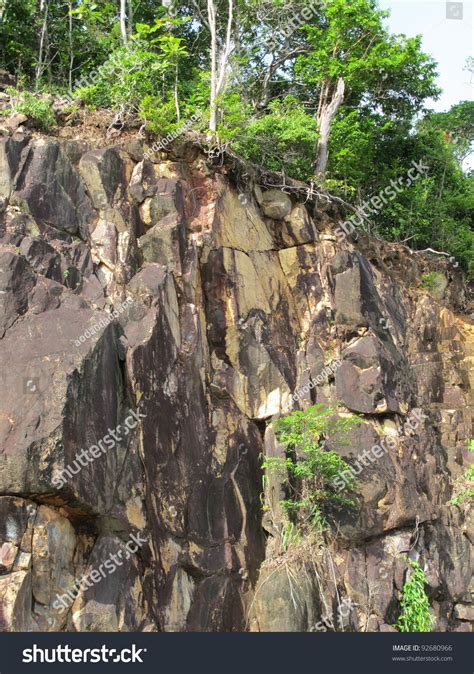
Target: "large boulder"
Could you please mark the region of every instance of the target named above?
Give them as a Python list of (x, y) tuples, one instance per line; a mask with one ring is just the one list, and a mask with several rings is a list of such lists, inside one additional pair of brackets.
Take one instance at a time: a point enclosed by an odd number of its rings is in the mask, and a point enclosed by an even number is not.
[(16, 180), (16, 190), (12, 198), (17, 203), (24, 203), (33, 217), (38, 221), (70, 234), (78, 234), (87, 223), (93, 216), (92, 205), (77, 171), (71, 163), (58, 141), (53, 141), (49, 139), (38, 138), (33, 140), (28, 149), (28, 155)]

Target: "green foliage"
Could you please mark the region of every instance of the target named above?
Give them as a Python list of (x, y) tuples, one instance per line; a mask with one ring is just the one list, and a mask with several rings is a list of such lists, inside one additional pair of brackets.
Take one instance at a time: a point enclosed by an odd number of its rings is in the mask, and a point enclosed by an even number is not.
[(25, 114), (34, 125), (39, 129), (45, 131), (50, 131), (55, 125), (55, 119), (53, 111), (51, 109), (50, 102), (42, 99), (34, 95), (27, 91), (19, 91), (13, 88), (9, 87), (6, 92), (12, 97), (14, 111)]
[(426, 577), (418, 562), (413, 560), (409, 560), (410, 567), (408, 572), (409, 576), (403, 587), (402, 593), (401, 606), (402, 611), (395, 627), (401, 632), (432, 632), (434, 622), (429, 609), (430, 609), (428, 597), (425, 591), (425, 585), (428, 583)]
[(407, 161), (420, 160), (429, 167), (429, 173), (409, 186), (404, 186), (395, 199), (375, 219), (379, 235), (400, 240), (410, 237), (410, 245), (416, 248), (430, 247), (450, 253), (468, 271), (474, 260), (474, 233), (472, 229), (472, 223), (474, 216), (474, 173), (462, 173), (455, 147), (446, 134), (438, 129), (432, 118), (432, 114), (428, 113), (417, 125), (414, 132), (401, 139), (399, 145), (392, 148), (391, 157), (400, 156), (399, 166), (393, 164), (400, 175), (405, 175), (408, 168), (406, 162), (402, 168), (403, 156), (408, 157)]
[(138, 42), (133, 50), (122, 47), (112, 53), (110, 57), (96, 73), (89, 76), (90, 83), (75, 90), (74, 95), (82, 99), (89, 105), (96, 108), (105, 107), (119, 108), (124, 104), (128, 110), (137, 112), (140, 108), (141, 101), (147, 97), (154, 96), (161, 91), (161, 100), (168, 98), (169, 94), (168, 88), (163, 85), (163, 62), (159, 55), (149, 51)]
[[(313, 163), (318, 142), (318, 112), (331, 98), (339, 77), (345, 82), (344, 100), (331, 124), (328, 167), (324, 187), (359, 208), (406, 173), (415, 160), (429, 164), (429, 173), (410, 185), (404, 184), (383, 208), (370, 212), (362, 227), (375, 235), (395, 241), (409, 240), (410, 247), (421, 249), (430, 247), (450, 254), (474, 277), (474, 172), (463, 171), (474, 140), (473, 102), (463, 100), (444, 113), (423, 110), (427, 100), (438, 95), (436, 64), (421, 48), (421, 38), (390, 34), (385, 22), (386, 13), (372, 0), (328, 0), (320, 5), (314, 2), (308, 15), (308, 0), (235, 0), (234, 26), (235, 44), (226, 74), (227, 88), (217, 101), (220, 112), (218, 142), (231, 145), (248, 160), (305, 181), (313, 178)], [(0, 24), (0, 66), (14, 76), (17, 88), (58, 93), (73, 90), (92, 108), (108, 107), (124, 113), (122, 119), (139, 116), (150, 130), (162, 136), (175, 131), (198, 110), (203, 113), (201, 128), (205, 127), (209, 109), (211, 57), (206, 3), (202, 0), (182, 0), (174, 5), (179, 18), (171, 18), (165, 6), (152, 0), (128, 0), (127, 5), (128, 48), (123, 47), (120, 29), (118, 0), (47, 0), (47, 37), (41, 57), (38, 48), (45, 14), (37, 0), (7, 0)], [(43, 102), (27, 100), (25, 112), (46, 130), (55, 122)], [(219, 3), (217, 15), (218, 44), (224, 44), (228, 14), (225, 1)], [(472, 73), (472, 59), (467, 62), (466, 69)]]
[(301, 541), (301, 533), (294, 523), (290, 521), (284, 523), (282, 528), (280, 542), (280, 547), (282, 553), (291, 548), (298, 546)]
[(420, 121), (420, 128), (432, 129), (440, 132), (440, 136), (446, 145), (451, 146), (452, 151), (460, 166), (464, 160), (473, 151), (474, 137), (474, 101), (463, 101), (453, 106), (449, 111), (440, 113), (432, 113)]
[(326, 442), (328, 438), (340, 440), (360, 421), (357, 417), (340, 418), (334, 409), (316, 405), (304, 411), (296, 411), (274, 422), (274, 428), (277, 438), (286, 448), (286, 457), (265, 457), (261, 468), (274, 473), (280, 477), (287, 490), (289, 497), (280, 504), (291, 516), (300, 518), (301, 523), (310, 522), (315, 529), (325, 528), (324, 512), (325, 506), (351, 506), (355, 503), (344, 495), (354, 487), (354, 480), (352, 476), (341, 494), (333, 486), (334, 479), (348, 466), (336, 452), (326, 448)]
[(311, 175), (312, 167), (312, 159), (317, 138), (316, 122), (312, 116), (306, 113), (303, 105), (294, 97), (289, 96), (281, 100), (273, 101), (269, 106), (267, 114), (253, 118), (236, 138), (235, 147), (246, 159), (264, 166), (272, 170), (285, 172), (296, 178), (306, 179)]
[(428, 97), (437, 95), (439, 90), (434, 83), (436, 63), (421, 50), (421, 37), (410, 38), (389, 34), (384, 25), (384, 19), (387, 15), (387, 11), (381, 11), (372, 0), (328, 0), (325, 5), (324, 14), (314, 25), (308, 25), (305, 30), (311, 49), (297, 58), (295, 73), (304, 79), (309, 92), (318, 91), (322, 85), (332, 88), (337, 78), (343, 78), (346, 85), (346, 104), (370, 110), (381, 110), (384, 115), (402, 118), (410, 117), (421, 109), (424, 100)]
[(140, 103), (140, 117), (146, 121), (148, 129), (153, 132), (164, 136), (175, 131), (179, 128), (179, 124), (176, 119), (176, 109), (173, 101), (169, 100), (163, 101), (151, 95), (145, 95)]
[(443, 278), (443, 275), (437, 272), (433, 271), (425, 274), (421, 277), (420, 287), (425, 289), (429, 291), (433, 291), (437, 289), (439, 285)]

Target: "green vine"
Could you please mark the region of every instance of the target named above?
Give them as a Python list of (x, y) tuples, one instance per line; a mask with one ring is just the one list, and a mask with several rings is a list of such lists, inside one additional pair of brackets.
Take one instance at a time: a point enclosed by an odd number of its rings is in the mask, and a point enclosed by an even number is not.
[(434, 622), (430, 612), (429, 600), (425, 590), (427, 579), (425, 574), (417, 561), (412, 560), (408, 560), (410, 566), (408, 574), (410, 576), (403, 586), (401, 604), (402, 611), (395, 626), (398, 631), (403, 632), (431, 632), (433, 627)]

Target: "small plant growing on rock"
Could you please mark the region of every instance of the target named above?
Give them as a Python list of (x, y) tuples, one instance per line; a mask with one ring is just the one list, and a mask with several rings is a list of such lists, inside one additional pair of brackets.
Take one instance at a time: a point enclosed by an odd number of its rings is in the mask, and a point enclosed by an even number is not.
[(301, 526), (309, 522), (313, 528), (322, 531), (326, 526), (323, 510), (326, 505), (352, 506), (356, 504), (345, 495), (354, 487), (354, 477), (349, 479), (344, 490), (338, 492), (334, 487), (334, 480), (348, 465), (335, 451), (328, 450), (325, 445), (328, 437), (348, 432), (354, 425), (361, 422), (357, 417), (338, 418), (334, 409), (316, 405), (304, 411), (296, 411), (274, 422), (274, 427), (277, 438), (286, 448), (286, 457), (265, 457), (262, 466), (264, 470), (277, 473), (282, 479), (289, 497), (280, 503), (290, 516), (298, 519)]
[(46, 100), (41, 99), (27, 91), (19, 91), (13, 88), (9, 87), (6, 92), (11, 96), (14, 111), (26, 115), (40, 130), (47, 131), (51, 130), (55, 123), (55, 119), (53, 111), (51, 110), (50, 103)]
[(437, 289), (443, 277), (442, 274), (433, 271), (425, 274), (421, 278), (420, 287), (424, 289), (429, 291), (433, 291)]
[[(474, 463), (468, 467), (464, 474), (456, 479), (453, 485), (453, 494), (449, 504), (458, 506), (465, 505), (470, 506), (474, 501)], [(468, 451), (474, 451), (474, 440), (470, 439), (467, 444)]]
[(301, 533), (293, 522), (289, 521), (282, 526), (281, 535), (280, 548), (282, 552), (285, 552), (288, 548), (297, 546), (301, 540)]
[(395, 626), (398, 631), (403, 632), (431, 632), (433, 627), (433, 619), (430, 613), (429, 601), (425, 589), (427, 582), (426, 576), (424, 572), (417, 561), (409, 560), (409, 577), (403, 586), (401, 604), (402, 612)]

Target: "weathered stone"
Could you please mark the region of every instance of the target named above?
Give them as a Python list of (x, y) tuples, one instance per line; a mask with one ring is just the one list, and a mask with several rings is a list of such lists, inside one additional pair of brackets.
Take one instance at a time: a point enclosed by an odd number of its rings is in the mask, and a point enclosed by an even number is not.
[[(309, 576), (304, 576), (304, 570), (296, 563), (295, 567), (290, 569), (284, 566), (274, 569), (266, 569), (261, 573), (256, 591), (255, 602), (255, 615), (258, 632), (305, 632), (313, 629), (316, 623), (317, 612), (314, 605), (314, 591), (308, 580)], [(295, 578), (300, 579), (295, 584)], [(271, 578), (271, 582), (265, 582)]]
[(79, 170), (93, 204), (96, 209), (105, 209), (113, 205), (118, 195), (118, 191), (121, 186), (124, 179), (124, 168), (119, 153), (113, 148), (109, 148), (105, 150), (95, 151), (89, 152), (82, 156), (79, 165)]
[(31, 573), (24, 571), (18, 571), (4, 576), (0, 576), (0, 631), (17, 632), (27, 632), (34, 630), (34, 622), (31, 615)]
[[(419, 287), (424, 267), (402, 247), (360, 236), (356, 246), (335, 236), (339, 217), (335, 206), (323, 200), (309, 206), (281, 192), (262, 194), (259, 186), (236, 192), (236, 167), (209, 165), (196, 147), (180, 152), (178, 161), (143, 161), (142, 142), (96, 150), (83, 141), (62, 141), (16, 133), (1, 141), (0, 345), (0, 494), (20, 494), (24, 497), (0, 496), (0, 617), (3, 629), (149, 631), (325, 630), (390, 631), (398, 618), (408, 555), (418, 558), (426, 574), (436, 631), (460, 631), (468, 627), (473, 530), (466, 506), (448, 505), (467, 458), (466, 441), (472, 431), (474, 330), (464, 314), (467, 296), (451, 272), (443, 298), (436, 300)], [(344, 438), (325, 437), (325, 447), (338, 452), (355, 474), (354, 506), (320, 504), (332, 530), (326, 541), (315, 531), (297, 545), (281, 503), (289, 487), (281, 476), (268, 473), (262, 490), (261, 455), (285, 457), (268, 422), (292, 409), (304, 409), (312, 402), (333, 405), (343, 419), (353, 411), (367, 416)], [(151, 541), (126, 558), (125, 540), (135, 531)], [(120, 550), (126, 559), (109, 573), (98, 570)], [(67, 592), (87, 573), (96, 579), (67, 599)], [(342, 362), (331, 374), (327, 364)], [(311, 385), (321, 372), (325, 381)], [(420, 412), (420, 423), (408, 423)]]
[(32, 216), (37, 220), (60, 230), (73, 234), (77, 233), (80, 226), (86, 223), (92, 215), (91, 205), (79, 176), (64, 152), (59, 142), (37, 138), (30, 144), (28, 157), (17, 179), (14, 197), (17, 202), (25, 201)]
[(171, 271), (175, 271), (179, 273), (181, 265), (181, 258), (180, 253), (183, 249), (183, 230), (182, 226), (174, 214), (170, 214), (161, 220), (139, 239), (138, 244), (143, 254), (145, 262), (158, 263), (165, 266)]
[(81, 590), (71, 609), (71, 620), (76, 631), (95, 631), (99, 632), (116, 631), (138, 631), (144, 620), (143, 592), (136, 560), (121, 541), (112, 536), (103, 536), (97, 542), (89, 559), (89, 565), (83, 574), (88, 577), (90, 586)]
[(282, 220), (290, 214), (292, 207), (291, 198), (285, 193), (278, 190), (270, 190), (263, 193), (262, 198), (262, 210), (267, 217), (277, 220)]
[(35, 522), (32, 543), (33, 561), (32, 568), (32, 591), (35, 601), (44, 605), (52, 605), (57, 595), (62, 594), (74, 579), (74, 568), (73, 559), (76, 546), (76, 538), (74, 530), (68, 519), (60, 515), (51, 508), (41, 506), (38, 510)]
[(474, 607), (462, 604), (457, 604), (454, 608), (454, 617), (460, 620), (474, 622)]
[(296, 204), (285, 218), (281, 233), (283, 244), (289, 246), (299, 245), (317, 241), (318, 237), (317, 231), (314, 224), (309, 216), (308, 212), (303, 204)]
[(367, 320), (363, 314), (362, 300), (360, 282), (360, 269), (358, 265), (337, 274), (335, 282), (335, 290), (336, 322), (353, 327), (367, 326)]
[(6, 121), (7, 127), (12, 131), (14, 131), (28, 120), (28, 118), (25, 114), (21, 113), (14, 113), (8, 117)]
[(0, 547), (0, 573), (9, 573), (11, 570), (15, 561), (18, 552), (18, 548), (13, 544), (9, 542), (4, 542)]
[(404, 394), (399, 369), (395, 367), (390, 354), (375, 337), (362, 337), (342, 351), (343, 363), (336, 373), (336, 388), (338, 396), (346, 405), (349, 409), (359, 412), (374, 414), (384, 414), (388, 412), (401, 412), (401, 403), (405, 403)]

